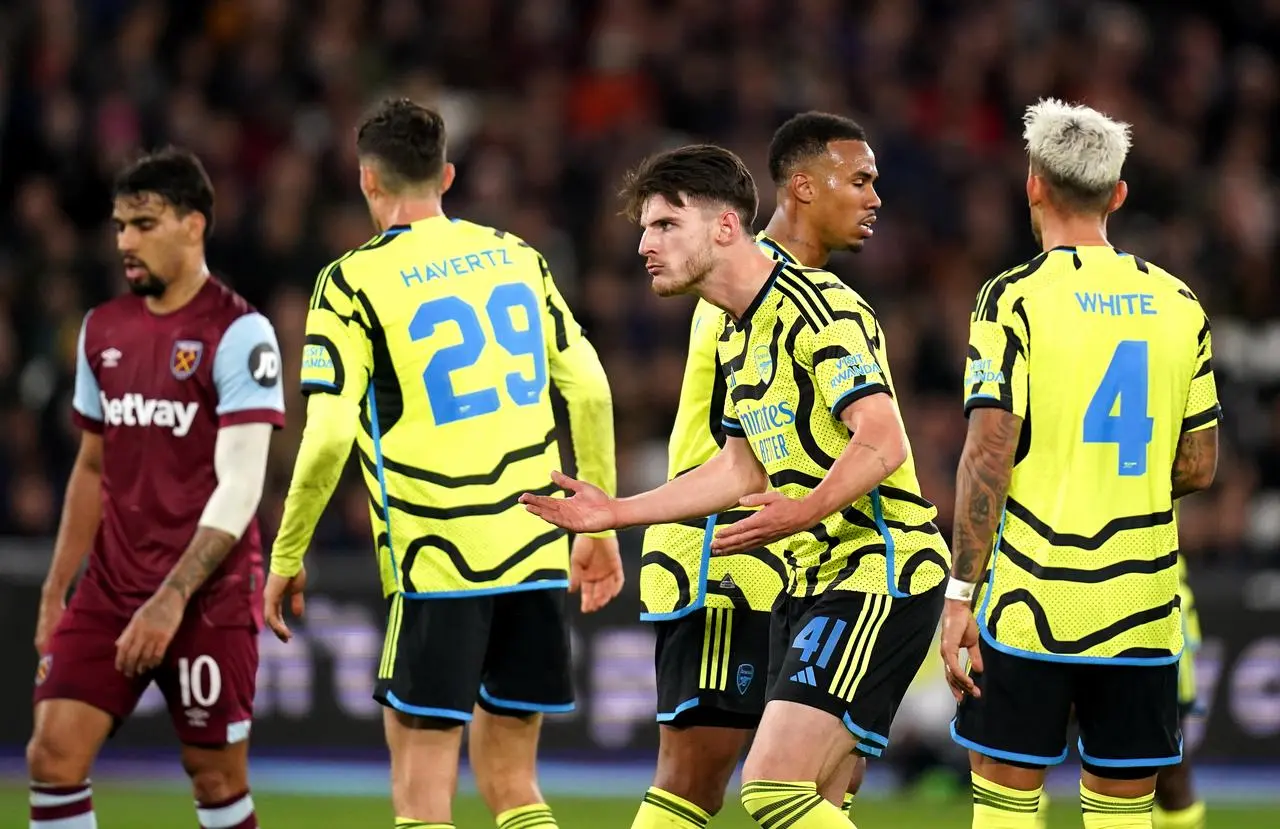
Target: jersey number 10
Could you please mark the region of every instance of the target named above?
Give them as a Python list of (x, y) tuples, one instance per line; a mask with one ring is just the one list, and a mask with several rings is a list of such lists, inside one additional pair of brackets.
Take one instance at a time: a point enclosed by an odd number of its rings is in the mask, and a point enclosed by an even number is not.
[(1118, 449), (1118, 474), (1122, 476), (1141, 476), (1147, 473), (1147, 449), (1153, 437), (1154, 420), (1148, 414), (1149, 383), (1148, 358), (1149, 344), (1145, 341), (1128, 340), (1119, 342), (1099, 385), (1086, 410), (1083, 423), (1083, 439), (1085, 443), (1114, 443)]
[[(490, 387), (460, 394), (455, 392), (451, 373), (474, 365), (480, 360), (488, 341), (475, 308), (458, 296), (446, 296), (421, 303), (409, 325), (410, 339), (416, 342), (430, 337), (441, 323), (451, 322), (458, 326), (462, 342), (436, 350), (423, 373), (423, 379), (436, 426), (492, 413), (501, 407), (498, 389)], [(533, 360), (534, 375), (531, 379), (518, 372), (510, 372), (504, 377), (508, 397), (518, 406), (532, 405), (539, 401), (547, 382), (546, 357), (538, 299), (529, 284), (514, 282), (496, 285), (484, 306), (497, 344), (512, 356), (529, 355)], [(528, 327), (518, 330), (512, 312), (516, 308), (523, 308)]]

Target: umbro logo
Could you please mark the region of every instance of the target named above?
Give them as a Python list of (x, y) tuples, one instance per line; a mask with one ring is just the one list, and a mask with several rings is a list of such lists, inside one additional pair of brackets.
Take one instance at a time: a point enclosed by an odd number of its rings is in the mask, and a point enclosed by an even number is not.
[(101, 352), (102, 367), (107, 368), (112, 368), (117, 367), (122, 356), (122, 352), (118, 348), (111, 347)]
[(719, 587), (726, 590), (731, 589), (739, 589), (731, 574), (726, 574), (719, 584)]
[(816, 678), (812, 666), (809, 666), (788, 678), (791, 681), (810, 686), (817, 686)]

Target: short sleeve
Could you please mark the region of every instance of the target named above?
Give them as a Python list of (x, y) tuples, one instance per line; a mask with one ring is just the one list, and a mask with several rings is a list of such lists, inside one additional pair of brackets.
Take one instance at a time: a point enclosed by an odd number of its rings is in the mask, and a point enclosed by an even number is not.
[(885, 364), (883, 336), (876, 317), (871, 308), (857, 299), (850, 291), (833, 291), (831, 319), (802, 340), (808, 349), (816, 385), (824, 404), (838, 420), (846, 408), (858, 400), (879, 393), (892, 394)]
[[(727, 437), (746, 438), (746, 433), (740, 421), (731, 393), (726, 393), (724, 398), (724, 402), (721, 419), (721, 427)], [(734, 384), (732, 376), (727, 376), (726, 379), (730, 392)]]
[(583, 337), (583, 332), (558, 289), (548, 264), (542, 256), (538, 254), (537, 259), (542, 275), (544, 299), (543, 313), (544, 317), (543, 331), (548, 355), (553, 355), (566, 351)]
[[(995, 301), (984, 301), (971, 317), (969, 341), (964, 378), (964, 409), (966, 416), (975, 408), (995, 406), (1025, 419), (1028, 400), (1028, 327), (1022, 300), (1006, 288)], [(980, 298), (989, 294), (985, 285)]]
[(372, 352), (367, 330), (370, 323), (358, 308), (354, 292), (346, 281), (340, 263), (334, 263), (324, 269), (318, 278), (313, 301), (308, 313), (301, 371), (301, 389), (304, 394), (321, 393), (333, 394), (358, 401), (364, 396), (369, 380)]
[(1195, 369), (1189, 388), (1181, 431), (1185, 433), (1197, 431), (1217, 425), (1221, 417), (1221, 408), (1216, 389), (1216, 384), (1212, 364), (1212, 337), (1209, 321), (1205, 318), (1197, 338), (1197, 352)]
[(86, 352), (86, 331), (92, 311), (84, 317), (76, 345), (76, 363), (73, 402), (73, 419), (82, 429), (97, 433), (103, 430), (103, 414), (99, 384), (90, 364)]
[(250, 313), (236, 319), (225, 331), (218, 346), (213, 367), (213, 375), (218, 394), (217, 412), (221, 426), (255, 422), (266, 422), (278, 427), (284, 426), (284, 403), (281, 379), (281, 359), (276, 335), (269, 321), (261, 313)]

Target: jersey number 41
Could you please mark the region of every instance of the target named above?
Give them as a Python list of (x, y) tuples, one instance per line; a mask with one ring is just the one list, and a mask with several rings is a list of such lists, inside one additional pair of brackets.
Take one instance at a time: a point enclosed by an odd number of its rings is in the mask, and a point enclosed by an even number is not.
[[(409, 325), (410, 339), (416, 342), (431, 337), (439, 325), (450, 322), (457, 326), (462, 341), (436, 351), (423, 372), (423, 379), (436, 426), (496, 412), (502, 404), (498, 389), (490, 387), (459, 394), (455, 390), (451, 372), (473, 366), (480, 361), (489, 340), (474, 307), (459, 296), (446, 296), (421, 303)], [(497, 345), (513, 356), (530, 356), (533, 361), (533, 378), (516, 371), (505, 374), (505, 387), (510, 400), (517, 406), (534, 405), (540, 400), (547, 383), (547, 366), (539, 302), (532, 288), (525, 283), (513, 282), (495, 286), (484, 307)], [(523, 328), (518, 328), (514, 309), (523, 309)]]

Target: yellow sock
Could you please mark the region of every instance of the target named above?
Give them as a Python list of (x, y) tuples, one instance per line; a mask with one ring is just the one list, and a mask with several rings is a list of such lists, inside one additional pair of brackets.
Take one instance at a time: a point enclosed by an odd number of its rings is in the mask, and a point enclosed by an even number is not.
[(848, 829), (849, 823), (842, 811), (817, 793), (816, 784), (811, 782), (756, 781), (742, 785), (741, 801), (747, 812), (758, 825), (764, 829)]
[(1048, 821), (1049, 796), (1042, 788), (1038, 806), (1038, 810), (1036, 818), (1036, 829), (1047, 829)]
[(680, 797), (656, 787), (650, 787), (646, 793), (632, 825), (632, 829), (705, 829), (711, 816), (702, 808)]
[(394, 820), (394, 829), (454, 829), (454, 824), (450, 823), (431, 823), (409, 818), (396, 816)]
[(1037, 829), (1039, 804), (1043, 788), (1030, 791), (1013, 789), (987, 780), (972, 772), (971, 776), (973, 797), (973, 829)]
[(1156, 806), (1153, 811), (1153, 822), (1154, 829), (1205, 829), (1206, 808), (1203, 801), (1197, 801), (1185, 809), (1173, 811), (1166, 811)]
[(1154, 803), (1154, 793), (1135, 798), (1120, 798), (1099, 794), (1086, 788), (1082, 782), (1080, 788), (1080, 795), (1085, 829), (1152, 829), (1152, 811)]
[(849, 822), (853, 823), (852, 811), (855, 795), (851, 793), (847, 792), (844, 794), (842, 810)]
[(536, 803), (507, 810), (497, 815), (496, 821), (498, 829), (535, 829), (535, 827), (558, 827), (551, 809), (546, 803)]

